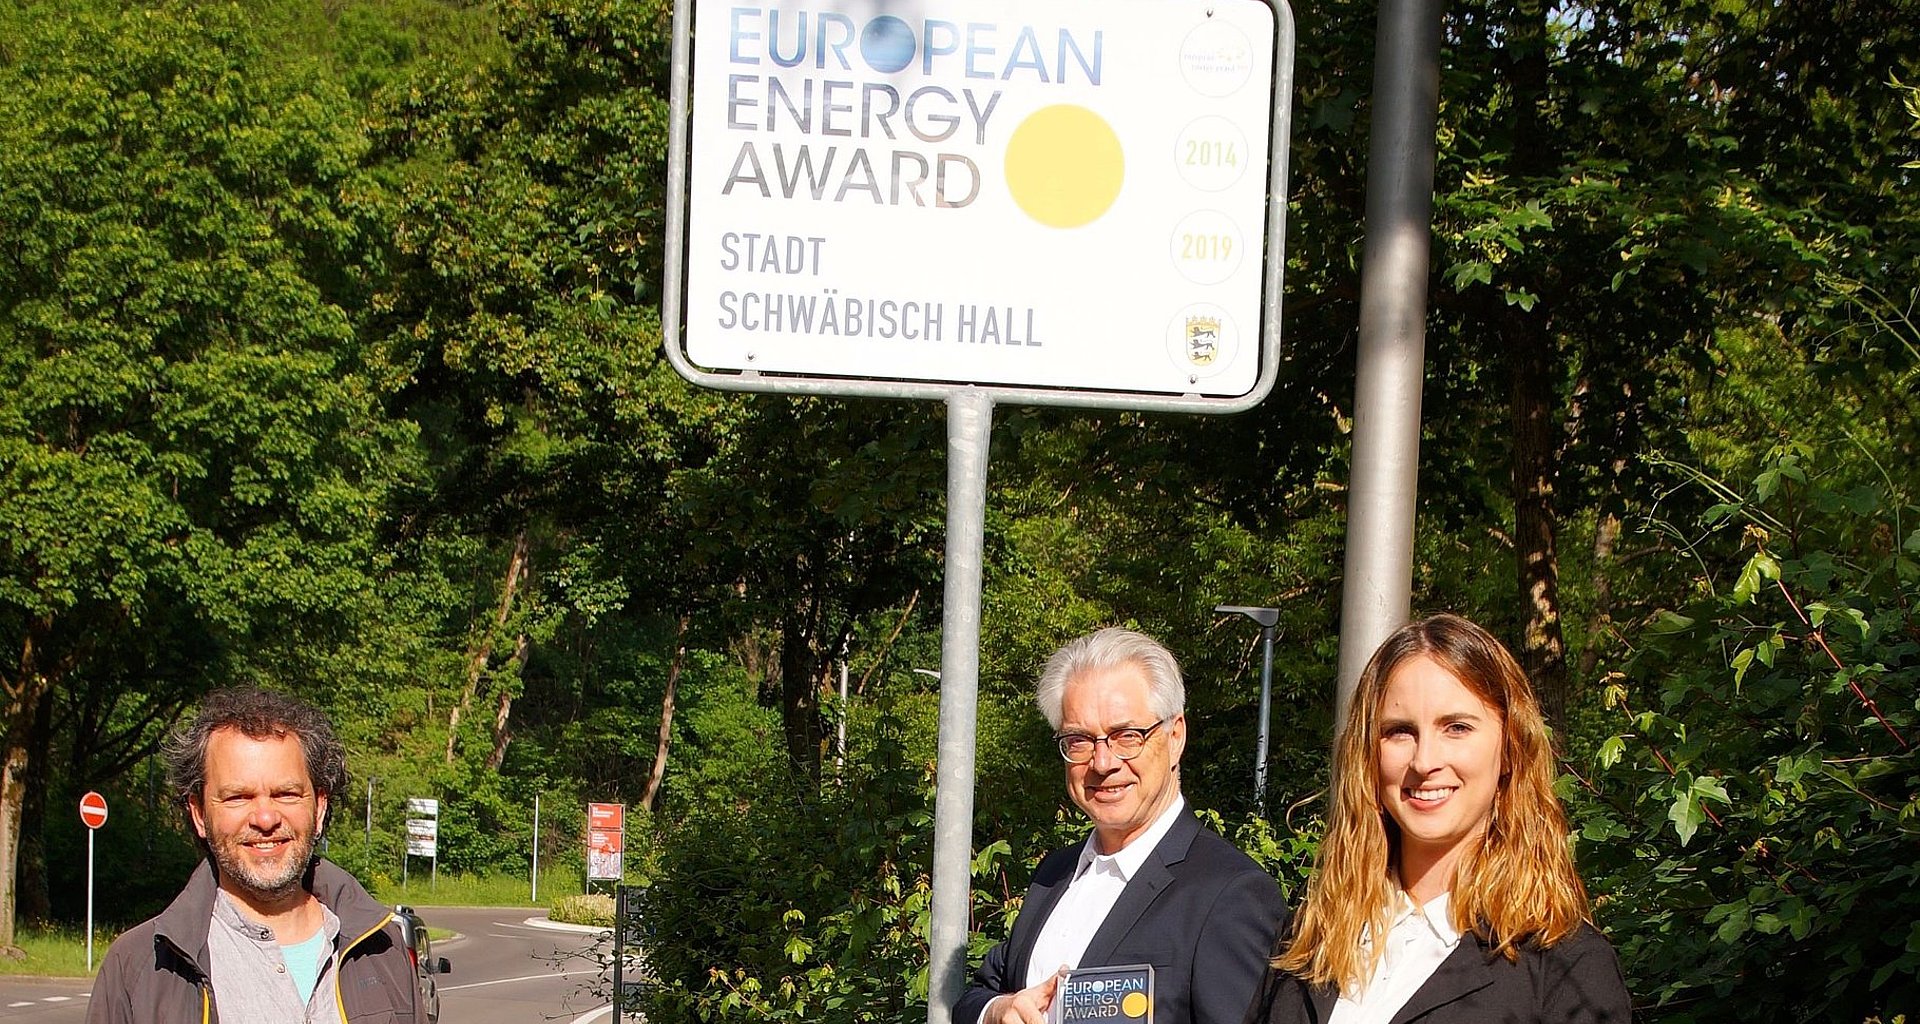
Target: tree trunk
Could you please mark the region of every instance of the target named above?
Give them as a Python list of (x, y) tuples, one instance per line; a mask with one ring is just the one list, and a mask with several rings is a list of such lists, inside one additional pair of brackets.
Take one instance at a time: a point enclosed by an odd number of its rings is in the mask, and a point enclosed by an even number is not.
[(916, 588), (911, 594), (892, 630), (889, 634), (854, 688), (854, 694), (864, 696), (867, 685), (873, 675), (884, 662), (888, 653), (908, 622), (920, 596), (920, 590)]
[(682, 670), (686, 653), (686, 637), (690, 623), (690, 615), (682, 614), (678, 620), (674, 653), (671, 661), (663, 695), (655, 757), (639, 805), (650, 813), (654, 810), (657, 797), (668, 761), (671, 737), (671, 728), (675, 710), (678, 680)]
[[(1520, 329), (1508, 339), (1512, 370), (1511, 404), (1513, 439), (1512, 495), (1515, 509), (1515, 553), (1523, 623), (1519, 661), (1533, 683), (1549, 721), (1559, 726), (1566, 703), (1567, 676), (1558, 584), (1557, 529), (1554, 506), (1556, 436), (1552, 406), (1552, 385), (1548, 369), (1548, 339)], [(1508, 316), (1509, 325), (1524, 327), (1519, 316)]]
[(818, 696), (818, 681), (822, 659), (813, 646), (813, 633), (796, 621), (790, 621), (782, 636), (780, 660), (781, 677), (780, 684), (783, 731), (791, 764), (801, 778), (817, 782), (820, 773), (822, 729)]
[(0, 854), (0, 952), (16, 956), (16, 918), (22, 819), (31, 757), (31, 737), (33, 721), (42, 700), (52, 691), (53, 682), (41, 665), (40, 654), (53, 623), (42, 616), (30, 621), (20, 651), (17, 672), (11, 680), (0, 678), (0, 687), (4, 688), (4, 722), (0, 722)]
[(1622, 527), (1620, 518), (1610, 512), (1602, 512), (1596, 524), (1593, 551), (1594, 606), (1577, 678), (1584, 683), (1591, 682), (1611, 624), (1611, 575), (1617, 543)]
[[(490, 772), (496, 772), (502, 763), (511, 735), (509, 724), (512, 704), (518, 687), (504, 683), (498, 686), (495, 715), (492, 732), (493, 745), (486, 763), (486, 769)], [(516, 680), (523, 680), (530, 646), (530, 637), (524, 632), (517, 635), (514, 653), (511, 662), (513, 666), (513, 675)]]
[(492, 626), (481, 633), (470, 652), (462, 696), (450, 712), (445, 757), (445, 763), (453, 763), (461, 719), (472, 703), (492, 652), (494, 640), (509, 618), (517, 589), (526, 571), (529, 543), (528, 530), (522, 526), (516, 537), (508, 568), (502, 583), (500, 599)]
[[(1549, 721), (1560, 725), (1567, 700), (1567, 669), (1558, 585), (1557, 524), (1554, 496), (1561, 437), (1557, 427), (1554, 369), (1557, 347), (1552, 324), (1553, 267), (1546, 267), (1532, 284), (1540, 300), (1534, 311), (1508, 305), (1497, 316), (1501, 340), (1510, 360), (1510, 417), (1514, 437), (1511, 486), (1515, 512), (1515, 545), (1518, 589), (1523, 620), (1519, 659), (1534, 685)], [(1548, 10), (1543, 0), (1520, 0), (1514, 7), (1504, 43), (1513, 114), (1513, 168), (1518, 174), (1539, 180), (1553, 171), (1548, 133), (1542, 119), (1542, 105), (1549, 101)]]
[(30, 922), (43, 922), (51, 919), (51, 900), (43, 835), (47, 816), (51, 774), (54, 695), (49, 689), (38, 702), (28, 743), (29, 758), (25, 776), (26, 784), (21, 819), (21, 840), (18, 860), (16, 918)]

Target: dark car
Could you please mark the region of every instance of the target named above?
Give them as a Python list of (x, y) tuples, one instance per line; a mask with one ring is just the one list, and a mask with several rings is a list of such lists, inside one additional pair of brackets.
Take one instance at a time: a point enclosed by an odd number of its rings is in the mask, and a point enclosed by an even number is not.
[(439, 1003), (436, 976), (451, 973), (450, 962), (445, 957), (433, 958), (427, 926), (417, 912), (409, 906), (395, 905), (395, 917), (400, 921), (406, 938), (408, 952), (414, 966), (418, 982), (420, 998), (427, 1011), (426, 1016), (430, 1024), (437, 1022), (439, 1015)]

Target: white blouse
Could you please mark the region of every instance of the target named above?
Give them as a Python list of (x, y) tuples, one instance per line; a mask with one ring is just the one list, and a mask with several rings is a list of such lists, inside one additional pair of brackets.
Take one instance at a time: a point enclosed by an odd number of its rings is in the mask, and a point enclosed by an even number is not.
[[(1463, 937), (1449, 922), (1450, 894), (1444, 893), (1423, 905), (1416, 905), (1403, 889), (1398, 891), (1398, 909), (1389, 927), (1383, 953), (1365, 987), (1353, 999), (1342, 993), (1327, 1024), (1387, 1024), (1452, 953)], [(1362, 951), (1371, 949), (1371, 934), (1362, 936)]]

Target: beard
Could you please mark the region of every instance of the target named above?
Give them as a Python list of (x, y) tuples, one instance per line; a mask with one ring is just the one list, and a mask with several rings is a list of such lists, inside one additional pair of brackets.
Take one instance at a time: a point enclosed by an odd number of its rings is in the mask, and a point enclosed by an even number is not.
[[(224, 882), (258, 902), (269, 903), (280, 901), (302, 890), (306, 872), (312, 860), (318, 837), (316, 833), (302, 834), (290, 831), (263, 834), (248, 829), (237, 833), (219, 837), (208, 844), (219, 876)], [(271, 839), (287, 839), (280, 849), (278, 859), (270, 863), (263, 863), (246, 849), (246, 844)]]

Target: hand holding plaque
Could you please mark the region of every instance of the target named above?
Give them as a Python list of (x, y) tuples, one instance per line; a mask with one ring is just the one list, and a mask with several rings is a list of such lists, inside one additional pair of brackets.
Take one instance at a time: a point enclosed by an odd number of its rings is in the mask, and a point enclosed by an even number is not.
[(1074, 1024), (1078, 1022), (1117, 1022), (1121, 1024), (1150, 1024), (1153, 1019), (1154, 985), (1154, 969), (1149, 963), (1072, 969), (1066, 972), (1058, 983), (1048, 1014), (1048, 1024)]

